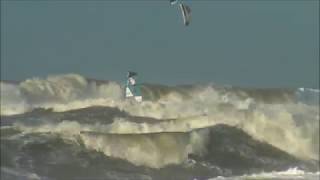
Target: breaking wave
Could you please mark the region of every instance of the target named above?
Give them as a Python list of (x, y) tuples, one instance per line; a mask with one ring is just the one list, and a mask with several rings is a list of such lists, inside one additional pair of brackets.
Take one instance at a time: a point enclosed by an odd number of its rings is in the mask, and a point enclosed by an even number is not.
[[(282, 171), (292, 167), (297, 167), (308, 170), (318, 171), (319, 153), (319, 90), (303, 88), (295, 89), (258, 89), (211, 85), (198, 85), (170, 86), (142, 84), (142, 93), (145, 100), (141, 103), (123, 99), (121, 84), (115, 82), (91, 80), (75, 74), (49, 76), (45, 79), (35, 78), (17, 83), (1, 82), (1, 135), (8, 133), (8, 141), (15, 140), (23, 141), (23, 144), (44, 143), (47, 149), (52, 139), (58, 138), (59, 143), (66, 144), (72, 143), (72, 153), (77, 154), (79, 150), (102, 153), (108, 162), (117, 159), (132, 163), (136, 166), (147, 167), (165, 171), (169, 166), (197, 167), (204, 171), (214, 172), (214, 174), (207, 173), (206, 179), (217, 175), (228, 176), (244, 173), (248, 169), (262, 166), (260, 170)], [(10, 176), (22, 171), (23, 177), (40, 175), (36, 172), (7, 167), (0, 170)], [(155, 175), (135, 174), (142, 179)], [(103, 177), (114, 176), (109, 174), (103, 174)], [(43, 137), (49, 138), (48, 142), (44, 141)], [(253, 170), (247, 173), (251, 174), (257, 172)], [(247, 165), (241, 168), (243, 164)]]
[[(12, 83), (5, 81), (0, 82), (1, 94), (1, 115), (13, 115), (27, 112), (37, 108), (52, 109), (59, 112), (99, 105), (103, 106), (125, 108), (126, 104), (123, 100), (123, 96), (122, 85), (118, 83), (109, 81), (103, 81), (88, 79), (76, 74), (68, 74), (64, 75), (49, 76), (45, 79), (35, 78), (30, 79), (17, 83)], [(175, 108), (170, 113), (169, 109), (162, 114), (158, 114), (150, 111), (164, 104), (171, 109), (178, 103), (184, 102), (189, 102), (193, 104), (192, 109), (203, 109), (207, 105), (222, 105), (224, 104), (246, 109), (251, 105), (256, 103), (273, 104), (280, 104), (292, 102), (301, 103), (308, 105), (319, 105), (319, 90), (303, 88), (293, 89), (252, 89), (207, 85), (169, 86), (144, 84), (142, 87), (143, 97), (147, 100), (154, 103), (150, 107), (149, 111), (138, 112), (134, 110), (135, 114), (148, 115), (155, 117), (177, 117), (177, 112), (185, 108), (185, 106), (179, 106)]]
[[(76, 123), (62, 121), (52, 131), (48, 131), (43, 127), (36, 130), (35, 125), (28, 125), (32, 130), (17, 124), (15, 128), (2, 129), (2, 143), (7, 144), (1, 147), (1, 152), (6, 152), (6, 158), (2, 164), (8, 165), (1, 170), (6, 178), (16, 174), (11, 172), (24, 172), (19, 177), (30, 176), (45, 178), (43, 177), (65, 178), (69, 176), (74, 177), (84, 176), (74, 171), (54, 173), (62, 167), (67, 167), (71, 169), (83, 169), (89, 178), (100, 177), (109, 177), (111, 172), (116, 171), (114, 175), (127, 179), (134, 174), (142, 179), (170, 179), (172, 175), (177, 179), (192, 179), (196, 178), (205, 179), (217, 176), (232, 176), (258, 173), (262, 171), (282, 171), (291, 167), (296, 167), (307, 172), (314, 172), (319, 170), (318, 161), (304, 161), (276, 148), (267, 143), (256, 140), (238, 128), (226, 125), (216, 125), (184, 132), (132, 133), (115, 133), (92, 131), (87, 127), (82, 127), (85, 131), (77, 131)], [(177, 171), (181, 173), (179, 178)], [(59, 177), (62, 173), (65, 176)], [(123, 172), (127, 172), (124, 177)], [(109, 179), (118, 179), (114, 177)]]
[(114, 101), (120, 99), (122, 92), (119, 85), (114, 82), (108, 82), (102, 83), (98, 81), (90, 81), (80, 75), (72, 74), (51, 76), (46, 79), (34, 78), (26, 80), (17, 84), (5, 82), (1, 82), (1, 115), (11, 115), (24, 113), (32, 110), (36, 108), (45, 108), (47, 109), (52, 108), (57, 111), (63, 111), (97, 105), (110, 105)]

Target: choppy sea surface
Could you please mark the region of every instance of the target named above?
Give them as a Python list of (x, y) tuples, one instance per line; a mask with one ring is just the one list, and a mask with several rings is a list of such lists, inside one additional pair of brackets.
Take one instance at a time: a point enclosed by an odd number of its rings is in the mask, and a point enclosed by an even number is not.
[(40, 78), (34, 78), (19, 82), (1, 81), (1, 179), (101, 179), (116, 180), (120, 179), (135, 180), (196, 180), (263, 179), (319, 179), (319, 90), (302, 87), (297, 89), (257, 88), (244, 88), (212, 84), (167, 86), (163, 85), (140, 84), (144, 101), (140, 103), (123, 98), (123, 85), (116, 82), (89, 79), (77, 74), (65, 74)]

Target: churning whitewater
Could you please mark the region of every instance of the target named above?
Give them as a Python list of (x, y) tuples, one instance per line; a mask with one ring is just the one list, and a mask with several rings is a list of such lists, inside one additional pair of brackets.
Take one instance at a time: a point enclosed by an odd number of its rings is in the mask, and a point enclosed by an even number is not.
[(319, 179), (319, 90), (306, 88), (290, 89), (271, 89), (243, 88), (211, 84), (170, 86), (147, 84), (141, 84), (141, 93), (144, 100), (140, 103), (124, 99), (123, 85), (118, 82), (89, 79), (76, 74), (67, 74), (38, 78), (34, 78), (19, 82), (1, 81), (1, 179), (160, 179), (234, 179), (266, 178), (291, 179), (299, 178), (312, 179)]

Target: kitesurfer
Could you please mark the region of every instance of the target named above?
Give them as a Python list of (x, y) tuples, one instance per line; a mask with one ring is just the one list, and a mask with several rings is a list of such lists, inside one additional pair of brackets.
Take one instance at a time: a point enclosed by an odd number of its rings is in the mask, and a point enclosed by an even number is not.
[(137, 86), (136, 78), (137, 74), (138, 73), (129, 71), (128, 70), (127, 77), (125, 92), (125, 97), (128, 98), (133, 97), (136, 101), (140, 102), (142, 101), (142, 97), (140, 92), (140, 88), (138, 84)]

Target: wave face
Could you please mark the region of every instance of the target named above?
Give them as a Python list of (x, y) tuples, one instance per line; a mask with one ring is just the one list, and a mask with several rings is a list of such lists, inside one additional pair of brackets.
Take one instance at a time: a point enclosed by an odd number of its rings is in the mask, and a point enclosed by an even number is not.
[(196, 178), (207, 179), (212, 178), (245, 177), (266, 172), (280, 172), (295, 167), (304, 172), (316, 173), (319, 169), (319, 90), (303, 88), (295, 89), (254, 89), (212, 85), (200, 85), (170, 86), (143, 84), (141, 89), (144, 100), (141, 104), (123, 98), (122, 86), (117, 82), (92, 80), (75, 74), (49, 76), (47, 79), (34, 78), (17, 83), (1, 82), (1, 158), (1, 173), (1, 179), (52, 179), (71, 178), (144, 179), (192, 179)]

